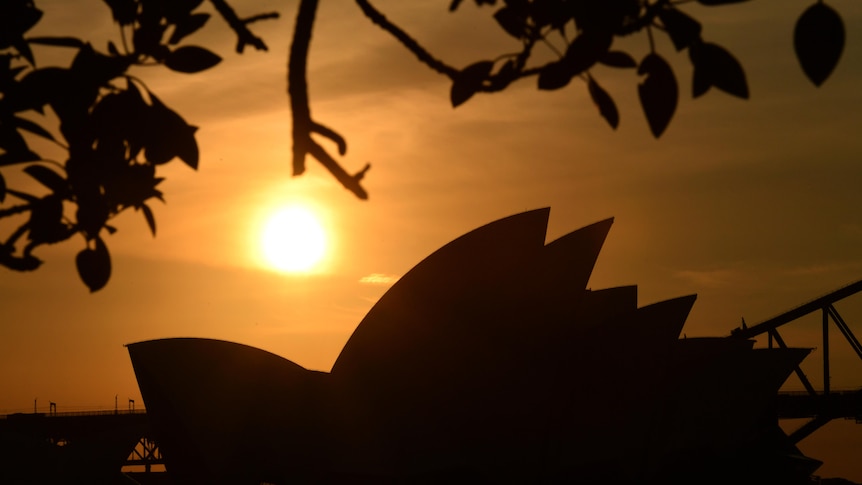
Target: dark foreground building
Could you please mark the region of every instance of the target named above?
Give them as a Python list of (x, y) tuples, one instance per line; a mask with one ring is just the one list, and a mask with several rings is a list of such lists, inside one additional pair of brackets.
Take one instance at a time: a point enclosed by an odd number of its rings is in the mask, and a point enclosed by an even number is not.
[(774, 405), (778, 389), (808, 349), (753, 349), (751, 341), (721, 338), (679, 338), (695, 296), (687, 296), (638, 308), (636, 286), (591, 290), (585, 288), (612, 220), (601, 221), (546, 244), (547, 208), (502, 219), (460, 237), (423, 260), (388, 291), (359, 324), (329, 373), (310, 371), (271, 353), (234, 343), (202, 339), (167, 339), (130, 344), (128, 348), (152, 425), (171, 474), (181, 483), (580, 483), (646, 484), (661, 483), (803, 484), (820, 463), (801, 455), (778, 425)]

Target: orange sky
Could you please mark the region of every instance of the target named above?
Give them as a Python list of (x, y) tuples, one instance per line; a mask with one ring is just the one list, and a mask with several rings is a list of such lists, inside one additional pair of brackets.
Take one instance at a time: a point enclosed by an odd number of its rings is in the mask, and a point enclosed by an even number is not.
[[(349, 143), (344, 163), (352, 171), (372, 162), (365, 182), (371, 200), (359, 202), (313, 161), (305, 177), (290, 178), (290, 118), (284, 83), (287, 45), (296, 2), (237, 2), (245, 14), (278, 9), (283, 18), (254, 25), (271, 47), (270, 53), (233, 54), (234, 40), (214, 17), (212, 32), (188, 39), (218, 51), (226, 60), (211, 71), (191, 76), (150, 68), (136, 72), (161, 99), (197, 126), (202, 155), (198, 173), (178, 164), (165, 168), (167, 205), (155, 205), (159, 236), (153, 240), (140, 214), (124, 214), (116, 223), (120, 231), (108, 239), (115, 269), (108, 287), (91, 296), (76, 275), (73, 262), (80, 240), (40, 250), (43, 268), (29, 275), (0, 270), (0, 413), (57, 403), (59, 409), (113, 405), (114, 397), (141, 400), (123, 344), (150, 338), (193, 336), (227, 339), (269, 350), (311, 368), (327, 370), (354, 327), (388, 285), (359, 282), (370, 273), (398, 277), (436, 248), (479, 225), (527, 209), (552, 206), (549, 239), (612, 215), (616, 220), (589, 285), (595, 288), (638, 283), (642, 304), (696, 292), (699, 297), (684, 331), (689, 335), (726, 335), (743, 317), (752, 324), (862, 277), (862, 136), (862, 5), (852, 0), (830, 2), (844, 17), (848, 38), (841, 64), (820, 90), (803, 76), (792, 52), (792, 26), (809, 1), (753, 2), (718, 8), (692, 7), (689, 11), (704, 22), (704, 37), (731, 50), (746, 68), (752, 99), (743, 101), (715, 91), (693, 102), (688, 59), (662, 40), (658, 50), (671, 61), (680, 81), (681, 104), (667, 132), (657, 141), (652, 139), (637, 101), (637, 75), (629, 70), (597, 69), (594, 73), (621, 107), (621, 126), (614, 132), (602, 121), (580, 81), (560, 91), (538, 92), (530, 79), (496, 95), (479, 95), (453, 111), (448, 102), (448, 80), (422, 66), (348, 2), (322, 2), (310, 58), (310, 92), (313, 117), (342, 133)], [(452, 16), (440, 1), (378, 1), (376, 5), (449, 64), (461, 66), (508, 51), (512, 42), (492, 24), (489, 9), (479, 11), (468, 1)], [(307, 276), (285, 276), (260, 269), (253, 251), (261, 221), (280, 204), (305, 200), (323, 213), (334, 245), (324, 272)], [(47, 15), (32, 35), (80, 35), (100, 46), (116, 32), (102, 2), (36, 1)], [(862, 481), (862, 468), (845, 456), (862, 450), (862, 427), (839, 421), (802, 444), (804, 451), (827, 462), (820, 473)], [(862, 386), (862, 362), (850, 359), (843, 342), (833, 344), (833, 387)], [(819, 329), (815, 318), (786, 333), (789, 345), (816, 346)], [(862, 295), (836, 306), (853, 329), (862, 335)], [(637, 58), (645, 53), (645, 42), (637, 41), (632, 50)], [(817, 351), (810, 371), (817, 380)]]

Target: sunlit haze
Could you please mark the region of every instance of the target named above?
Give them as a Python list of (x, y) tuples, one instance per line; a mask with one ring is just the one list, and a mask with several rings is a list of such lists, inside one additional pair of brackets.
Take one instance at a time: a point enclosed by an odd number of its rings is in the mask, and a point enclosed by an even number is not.
[(269, 218), (261, 235), (261, 248), (268, 263), (274, 268), (281, 271), (292, 273), (310, 271), (320, 262), (327, 248), (327, 238), (321, 223), (311, 211), (305, 208), (297, 206), (292, 206), (280, 210)]
[[(142, 213), (129, 210), (111, 222), (119, 231), (104, 237), (111, 253), (112, 275), (106, 287), (92, 295), (77, 276), (74, 259), (85, 243), (81, 238), (36, 249), (43, 267), (24, 274), (0, 267), (0, 413), (45, 411), (52, 400), (60, 411), (114, 406), (116, 396), (142, 401), (124, 343), (170, 337), (204, 337), (228, 340), (262, 348), (311, 369), (328, 370), (359, 322), (390, 285), (440, 246), (481, 225), (526, 210), (551, 206), (548, 241), (599, 220), (616, 218), (587, 286), (594, 289), (637, 284), (639, 305), (691, 294), (699, 295), (683, 331), (688, 336), (727, 336), (744, 318), (750, 326), (862, 277), (862, 1), (830, 0), (844, 19), (848, 39), (840, 64), (819, 89), (806, 79), (793, 53), (793, 22), (813, 0), (738, 3), (717, 7), (680, 3), (703, 23), (703, 37), (735, 54), (745, 69), (752, 98), (743, 101), (715, 89), (693, 100), (691, 61), (661, 35), (654, 47), (668, 59), (679, 81), (678, 111), (660, 140), (653, 139), (638, 100), (637, 70), (601, 66), (590, 72), (615, 99), (621, 120), (615, 131), (602, 119), (581, 79), (557, 91), (538, 91), (535, 78), (518, 81), (501, 93), (480, 93), (454, 110), (449, 101), (451, 81), (427, 68), (349, 2), (320, 2), (309, 59), (309, 97), (314, 119), (345, 136), (348, 151), (341, 158), (329, 140), (320, 141), (352, 174), (371, 163), (363, 182), (370, 199), (362, 202), (340, 186), (321, 165), (310, 159), (304, 175), (291, 177), (291, 118), (285, 83), (286, 59), (298, 3), (281, 0), (232, 1), (240, 17), (278, 10), (281, 18), (249, 24), (268, 44), (270, 51), (235, 54), (236, 38), (207, 1), (201, 7), (214, 18), (187, 43), (207, 46), (224, 58), (214, 69), (191, 76), (148, 65), (133, 72), (166, 104), (195, 126), (201, 156), (197, 172), (179, 163), (158, 167), (165, 203), (152, 203), (158, 230), (153, 238)], [(454, 15), (445, 1), (376, 0), (373, 4), (441, 59), (459, 68), (521, 49), (519, 44), (499, 28), (488, 7), (465, 1)], [(104, 1), (35, 0), (45, 17), (27, 36), (80, 36), (101, 50), (120, 37)], [(827, 463), (817, 473), (862, 482), (862, 425), (838, 419), (799, 443), (802, 451)], [(836, 331), (831, 372), (834, 388), (862, 387), (862, 363)], [(821, 329), (818, 315), (781, 333), (789, 346), (817, 347)], [(837, 306), (857, 336), (862, 336), (861, 294)], [(823, 352), (816, 349), (802, 364), (816, 386)], [(17, 166), (0, 167), (9, 186), (25, 178)], [(630, 53), (637, 59), (649, 52), (648, 40), (637, 38)], [(33, 53), (63, 52), (63, 47), (38, 46)], [(313, 216), (299, 216), (288, 207), (305, 207)], [(802, 389), (793, 375), (787, 388)]]

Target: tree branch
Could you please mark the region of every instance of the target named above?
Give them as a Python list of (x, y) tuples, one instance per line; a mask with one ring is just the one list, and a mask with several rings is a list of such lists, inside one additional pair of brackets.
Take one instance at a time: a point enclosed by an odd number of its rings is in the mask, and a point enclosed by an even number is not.
[(341, 155), (346, 154), (346, 143), (343, 137), (333, 130), (312, 120), (310, 111), (306, 76), (308, 55), (318, 0), (301, 0), (298, 13), (288, 60), (288, 94), (290, 99), (293, 122), (292, 134), (293, 140), (292, 159), (293, 175), (299, 175), (305, 172), (305, 156), (310, 155), (319, 161), (344, 187), (352, 192), (360, 199), (368, 199), (368, 194), (359, 183), (371, 165), (366, 165), (361, 171), (353, 175), (348, 174), (333, 157), (311, 138), (311, 133), (317, 133), (335, 142)]
[(242, 53), (246, 45), (251, 45), (258, 50), (268, 51), (268, 48), (262, 39), (253, 34), (248, 28), (247, 24), (266, 19), (278, 18), (279, 14), (274, 12), (263, 14), (259, 14), (246, 19), (240, 19), (236, 13), (226, 0), (210, 0), (216, 9), (238, 36), (238, 40), (236, 49), (237, 53)]
[(381, 13), (377, 10), (366, 0), (356, 0), (357, 4), (366, 16), (373, 22), (389, 33), (399, 41), (409, 50), (422, 62), (437, 72), (445, 75), (454, 80), (460, 71), (435, 58), (416, 41), (405, 32), (391, 22)]
[(4, 209), (0, 209), (0, 218), (6, 217), (21, 213), (31, 209), (33, 204), (28, 203), (24, 204), (10, 207)]
[(362, 170), (353, 175), (348, 174), (322, 147), (313, 141), (310, 142), (309, 153), (323, 165), (345, 188), (353, 193), (359, 198), (364, 200), (368, 199), (368, 194), (360, 183), (366, 173), (370, 168), (370, 164), (365, 165)]

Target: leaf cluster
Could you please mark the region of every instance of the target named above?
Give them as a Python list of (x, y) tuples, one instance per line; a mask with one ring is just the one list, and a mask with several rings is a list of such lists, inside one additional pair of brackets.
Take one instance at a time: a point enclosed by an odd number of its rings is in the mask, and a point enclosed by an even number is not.
[[(657, 138), (665, 132), (677, 108), (679, 93), (677, 77), (665, 55), (656, 50), (655, 35), (666, 35), (677, 52), (687, 51), (692, 68), (691, 95), (696, 99), (714, 88), (739, 98), (748, 99), (749, 91), (744, 69), (736, 57), (723, 47), (703, 39), (703, 24), (679, 7), (686, 0), (504, 0), (500, 6), (496, 0), (475, 0), (477, 6), (488, 5), (495, 7), (493, 17), (502, 30), (522, 43), (523, 49), (519, 52), (504, 54), (493, 60), (481, 60), (454, 72), (450, 96), (451, 104), (457, 108), (477, 93), (500, 91), (517, 79), (536, 75), (538, 89), (555, 90), (568, 86), (575, 77), (583, 81), (601, 116), (615, 129), (620, 122), (619, 111), (611, 95), (601, 86), (591, 70), (597, 66), (634, 69), (640, 80), (637, 87), (640, 103), (652, 134)], [(797, 22), (794, 41), (795, 51), (806, 75), (818, 86), (830, 75), (840, 57), (844, 41), (843, 25), (839, 14), (821, 1), (804, 12)], [(638, 61), (626, 51), (614, 49), (615, 40), (636, 34), (646, 35), (650, 51)], [(548, 45), (558, 59), (539, 65), (531, 65), (529, 61), (536, 45)], [(704, 6), (716, 6), (740, 2), (746, 0), (693, 0)], [(456, 10), (462, 2), (457, 0), (450, 3), (450, 10)]]
[[(0, 4), (0, 18), (4, 23), (0, 52), (0, 169), (16, 166), (37, 183), (32, 190), (9, 187), (0, 172), (0, 203), (8, 203), (0, 211), (0, 218), (17, 218), (17, 228), (0, 242), (0, 264), (14, 270), (34, 270), (42, 263), (33, 253), (41, 245), (61, 242), (80, 234), (85, 244), (76, 259), (79, 275), (91, 292), (102, 288), (110, 278), (111, 262), (104, 236), (116, 231), (109, 221), (129, 207), (141, 212), (153, 236), (157, 230), (151, 200), (165, 200), (158, 186), (164, 179), (156, 175), (157, 167), (176, 159), (196, 170), (199, 158), (195, 129), (147, 88), (143, 82), (127, 73), (132, 66), (163, 66), (180, 73), (196, 73), (214, 66), (222, 59), (207, 49), (192, 45), (179, 45), (185, 37), (204, 26), (210, 14), (194, 12), (202, 0), (105, 0), (119, 27), (120, 47), (109, 41), (104, 52), (76, 37), (25, 37), (43, 14), (31, 1), (17, 0)], [(74, 50), (69, 67), (38, 67), (32, 51), (34, 45)], [(34, 137), (61, 146), (68, 157), (62, 162), (43, 159), (31, 145)], [(48, 115), (48, 107), (56, 116), (57, 123)]]

